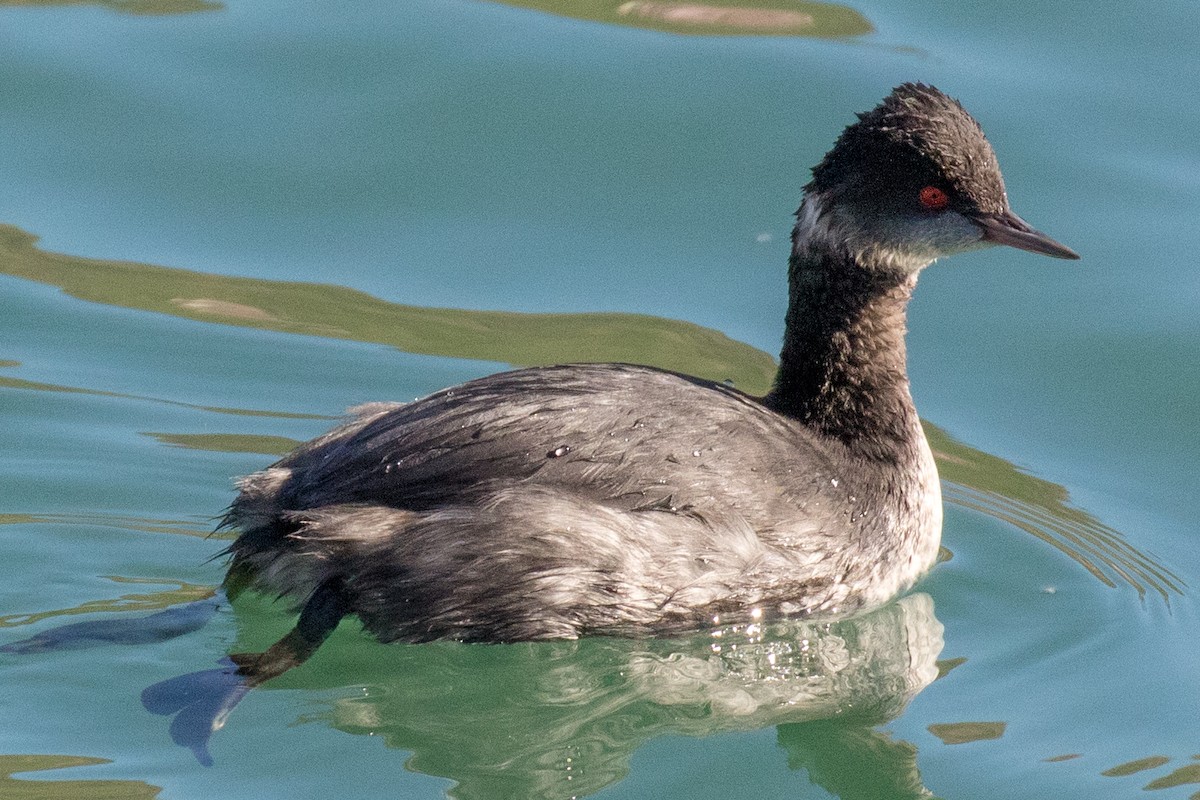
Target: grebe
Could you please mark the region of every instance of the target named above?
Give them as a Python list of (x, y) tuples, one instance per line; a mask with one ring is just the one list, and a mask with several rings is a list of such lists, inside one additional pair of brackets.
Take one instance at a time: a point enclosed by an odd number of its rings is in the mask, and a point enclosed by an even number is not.
[(779, 368), (772, 390), (760, 399), (723, 384), (658, 369), (624, 364), (584, 364), (524, 369), (474, 380), (411, 403), (360, 406), (353, 419), (246, 479), (222, 524), (239, 530), (226, 583), (231, 595), (248, 586), (288, 598), (302, 608), (297, 628), (263, 655), (238, 657), (243, 671), (264, 680), (304, 660), (348, 614), (382, 641), (501, 641), (678, 632), (720, 622), (788, 615), (836, 615), (883, 604), (912, 585), (936, 560), (943, 517), (937, 471), (909, 392), (904, 341), (906, 309), (921, 269), (939, 257), (999, 243), (1063, 259), (1079, 256), (1028, 225), (1010, 210), (998, 162), (978, 123), (955, 101), (929, 85), (904, 84), (846, 129), (812, 174), (792, 233), (790, 301)]

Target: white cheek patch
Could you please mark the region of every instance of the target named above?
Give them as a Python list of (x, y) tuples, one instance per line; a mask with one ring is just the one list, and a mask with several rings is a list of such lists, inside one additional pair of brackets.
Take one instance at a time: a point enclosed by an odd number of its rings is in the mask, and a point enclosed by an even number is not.
[(830, 206), (820, 194), (810, 193), (805, 196), (797, 216), (797, 223), (793, 236), (793, 254), (802, 257), (814, 251), (844, 254), (865, 269), (883, 269), (905, 272), (916, 272), (933, 261), (936, 256), (930, 249), (922, 247), (916, 249), (889, 247), (870, 235), (848, 215), (835, 206)]
[(893, 221), (883, 220), (860, 221), (837, 206), (832, 206), (818, 192), (806, 195), (797, 216), (797, 222), (793, 236), (793, 255), (802, 256), (818, 250), (845, 254), (863, 268), (916, 273), (940, 257), (989, 246), (989, 242), (982, 240), (982, 231), (966, 217), (951, 211), (926, 217), (915, 216), (899, 218)]

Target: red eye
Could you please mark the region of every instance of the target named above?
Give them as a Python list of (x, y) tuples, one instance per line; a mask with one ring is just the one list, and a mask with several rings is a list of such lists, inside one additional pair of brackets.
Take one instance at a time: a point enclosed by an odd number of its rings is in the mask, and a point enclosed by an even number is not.
[(946, 192), (935, 186), (929, 185), (920, 190), (919, 195), (920, 203), (926, 208), (932, 210), (939, 210), (945, 208), (949, 202), (949, 197)]

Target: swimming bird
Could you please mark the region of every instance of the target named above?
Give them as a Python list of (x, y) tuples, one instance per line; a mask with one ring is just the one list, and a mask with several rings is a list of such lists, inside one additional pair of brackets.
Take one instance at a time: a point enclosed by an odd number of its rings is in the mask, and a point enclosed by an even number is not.
[(1060, 258), (1079, 258), (1073, 251), (1032, 228), (1011, 211), (998, 162), (980, 126), (958, 102), (931, 86), (908, 82), (849, 125), (811, 173), (793, 231), (789, 270), (790, 299), (777, 377), (764, 398), (684, 374), (628, 364), (578, 364), (517, 370), (470, 381), (407, 404), (373, 404), (354, 409), (354, 418), (240, 482), (240, 492), (222, 523), (241, 532), (227, 551), (232, 557), (226, 584), (231, 596), (247, 586), (287, 598), (301, 609), (296, 629), (264, 654), (237, 657), (243, 671), (261, 681), (305, 660), (347, 614), (384, 642), (449, 639), (497, 642), (602, 635), (665, 635), (720, 623), (802, 615), (842, 615), (883, 604), (911, 586), (937, 559), (943, 511), (937, 471), (910, 395), (905, 350), (906, 309), (921, 270), (939, 257), (997, 244)]

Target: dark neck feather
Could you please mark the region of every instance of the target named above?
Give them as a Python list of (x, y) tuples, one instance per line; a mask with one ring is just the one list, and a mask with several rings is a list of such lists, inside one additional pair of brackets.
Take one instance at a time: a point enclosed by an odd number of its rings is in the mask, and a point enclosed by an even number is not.
[(885, 461), (910, 458), (921, 431), (909, 391), (905, 350), (906, 308), (916, 283), (916, 272), (865, 268), (827, 244), (829, 238), (812, 236), (811, 240), (796, 239), (789, 270), (790, 300), (780, 366), (773, 389), (764, 401), (778, 411), (798, 419), (824, 435), (835, 438), (858, 453)]

